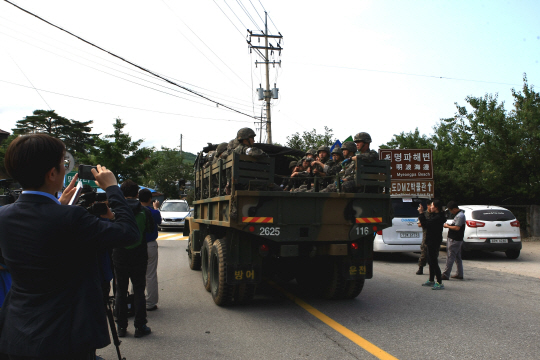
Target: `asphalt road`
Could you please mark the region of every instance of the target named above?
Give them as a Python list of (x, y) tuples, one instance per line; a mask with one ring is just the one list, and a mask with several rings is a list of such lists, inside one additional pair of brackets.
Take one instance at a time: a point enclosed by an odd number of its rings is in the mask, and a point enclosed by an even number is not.
[[(187, 263), (186, 241), (173, 239), (182, 238), (181, 233), (160, 233), (171, 240), (159, 240), (159, 272), (160, 293), (159, 310), (148, 313), (148, 324), (152, 329), (152, 334), (144, 338), (134, 339), (132, 322), (120, 347), (122, 354), (127, 360), (142, 359), (436, 359), (540, 359), (540, 293), (539, 264), (540, 243), (524, 243), (523, 255), (517, 260), (507, 260), (503, 254), (489, 253), (464, 261), (465, 280), (445, 281), (446, 291), (436, 291), (420, 286), (428, 277), (415, 275), (418, 255), (410, 253), (383, 257), (375, 262), (373, 279), (367, 281), (363, 291), (356, 300), (340, 301), (328, 301), (309, 297), (299, 292), (294, 282), (282, 285), (283, 292), (265, 283), (260, 287), (252, 304), (242, 307), (220, 308), (213, 303), (211, 295), (203, 288), (200, 271), (191, 271)], [(114, 347), (110, 346), (97, 352), (107, 360), (118, 359)], [(525, 264), (524, 276), (512, 270)], [(440, 265), (444, 267), (445, 253), (441, 252)], [(296, 302), (290, 299), (284, 292), (297, 296)]]

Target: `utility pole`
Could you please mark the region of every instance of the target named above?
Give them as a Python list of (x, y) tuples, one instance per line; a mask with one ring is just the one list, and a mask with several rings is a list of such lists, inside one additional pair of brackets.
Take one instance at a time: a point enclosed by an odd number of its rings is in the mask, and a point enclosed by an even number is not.
[(180, 134), (180, 153), (182, 153), (182, 140), (183, 136), (184, 135)]
[[(267, 21), (268, 16), (265, 11), (265, 30), (261, 34), (257, 34), (249, 30), (248, 29), (249, 37), (247, 41), (250, 47), (250, 51), (255, 50), (264, 61), (255, 61), (256, 66), (259, 64), (264, 64), (266, 69), (266, 87), (263, 91), (262, 87), (258, 89), (259, 100), (265, 100), (266, 104), (266, 121), (267, 143), (272, 144), (271, 119), (271, 99), (278, 99), (278, 91), (274, 83), (274, 88), (270, 90), (269, 71), (269, 66), (272, 62), (275, 68), (276, 63), (281, 67), (281, 60), (277, 62), (274, 60), (271, 62), (269, 59), (269, 50), (272, 56), (276, 50), (280, 56), (281, 54), (281, 39), (284, 37), (278, 32), (279, 35), (269, 35)], [(260, 38), (265, 38), (265, 46), (256, 46), (251, 43), (251, 37), (257, 37), (260, 43)], [(277, 44), (273, 45), (269, 43), (269, 39), (277, 39)], [(264, 49), (264, 54), (260, 51)], [(261, 129), (262, 127), (262, 117), (261, 119)]]

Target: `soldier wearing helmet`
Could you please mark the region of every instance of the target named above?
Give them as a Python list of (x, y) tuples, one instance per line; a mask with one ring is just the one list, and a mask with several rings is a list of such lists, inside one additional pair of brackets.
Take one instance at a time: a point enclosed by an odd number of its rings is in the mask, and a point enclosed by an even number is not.
[(370, 143), (372, 142), (371, 137), (368, 133), (364, 132), (360, 132), (354, 136), (354, 141), (356, 145), (357, 150), (355, 156), (351, 159), (355, 160), (358, 159), (367, 162), (371, 162), (378, 159), (378, 154), (374, 150), (370, 150)]
[(213, 164), (217, 163), (217, 162), (220, 158), (223, 159), (227, 157), (228, 155), (227, 151), (228, 145), (228, 143), (224, 142), (217, 146), (216, 151), (214, 155)]
[[(330, 149), (326, 146), (323, 145), (318, 148), (317, 152), (317, 156), (318, 156), (317, 160), (313, 162), (312, 166), (314, 175), (316, 176), (320, 176), (324, 177), (328, 175), (331, 168), (334, 164), (333, 160), (330, 157)], [(327, 179), (323, 179), (321, 185), (325, 187), (332, 181)]]
[(314, 149), (309, 149), (306, 153), (306, 157), (313, 158), (314, 160), (317, 155), (317, 151)]
[(332, 160), (336, 163), (340, 162), (339, 163), (344, 159), (343, 157), (343, 153), (341, 148), (337, 146), (335, 146), (333, 150), (331, 152)]
[(263, 151), (253, 146), (255, 142), (254, 138), (256, 135), (254, 131), (250, 128), (241, 128), (237, 133), (237, 137), (236, 139), (239, 143), (233, 151), (239, 154), (248, 155), (256, 157), (261, 157), (266, 155)]

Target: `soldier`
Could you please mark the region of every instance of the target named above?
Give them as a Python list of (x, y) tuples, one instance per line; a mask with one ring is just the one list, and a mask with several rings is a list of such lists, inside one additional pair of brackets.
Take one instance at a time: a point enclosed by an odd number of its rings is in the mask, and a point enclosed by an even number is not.
[[(225, 158), (228, 156), (227, 151), (228, 145), (226, 142), (222, 142), (224, 143), (219, 144), (217, 148), (216, 149), (213, 160), (213, 164), (217, 163), (217, 161), (221, 158)], [(225, 155), (225, 157), (222, 156)]]
[(341, 171), (342, 167), (341, 168), (341, 163), (344, 159), (342, 150), (341, 148), (336, 146), (331, 152), (333, 164), (329, 167), (329, 171), (328, 169), (327, 174), (328, 176), (332, 176), (337, 174)]
[(354, 136), (354, 141), (356, 145), (357, 150), (355, 155), (352, 159), (354, 160), (358, 158), (360, 160), (368, 162), (371, 162), (378, 159), (378, 154), (375, 150), (370, 150), (370, 143), (372, 142), (371, 137), (368, 133), (364, 132), (360, 132)]
[[(354, 189), (354, 182), (348, 180), (354, 180), (354, 175), (355, 163), (351, 159), (351, 158), (356, 150), (356, 147), (354, 143), (350, 141), (345, 141), (342, 145), (341, 149), (344, 159), (334, 171), (339, 174), (340, 180), (345, 186), (343, 190), (351, 193)], [(320, 192), (336, 192), (337, 188), (336, 184), (330, 184), (323, 190)], [(349, 181), (347, 185), (345, 185), (347, 181)]]
[(310, 158), (315, 159), (315, 158), (317, 155), (317, 151), (314, 149), (309, 149), (306, 153), (306, 157)]
[[(323, 145), (318, 148), (317, 153), (318, 159), (312, 163), (313, 172), (314, 176), (319, 176), (323, 177), (327, 176), (331, 168), (334, 164), (333, 160), (330, 157), (330, 149), (326, 146)], [(323, 179), (320, 186), (326, 187), (331, 181), (327, 179)]]
[(262, 150), (257, 148), (253, 146), (255, 142), (254, 139), (256, 135), (252, 129), (248, 128), (243, 128), (238, 131), (236, 139), (239, 143), (233, 151), (239, 154), (248, 155), (256, 157), (268, 156)]

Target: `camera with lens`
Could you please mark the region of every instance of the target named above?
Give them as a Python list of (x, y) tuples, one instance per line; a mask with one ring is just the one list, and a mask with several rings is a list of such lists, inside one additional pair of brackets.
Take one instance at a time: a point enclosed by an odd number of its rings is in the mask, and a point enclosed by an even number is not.
[(105, 202), (107, 198), (105, 193), (98, 193), (88, 185), (84, 185), (83, 188), (82, 193), (76, 205), (84, 207), (90, 214), (100, 217), (99, 216), (107, 214), (108, 210), (107, 204)]
[(18, 198), (22, 191), (18, 183), (11, 179), (2, 179), (0, 182), (0, 189), (3, 189), (3, 195), (0, 195), (0, 206), (7, 205), (15, 202)]

